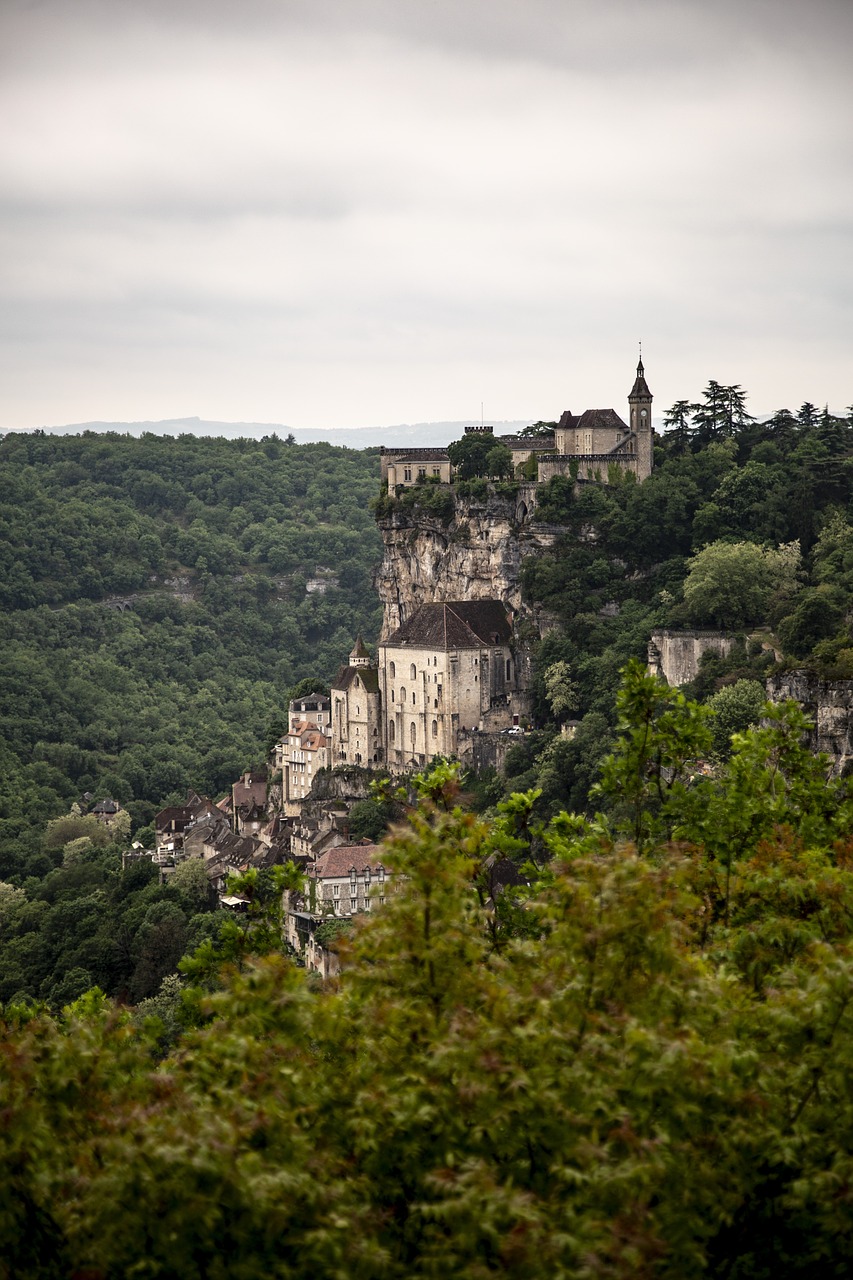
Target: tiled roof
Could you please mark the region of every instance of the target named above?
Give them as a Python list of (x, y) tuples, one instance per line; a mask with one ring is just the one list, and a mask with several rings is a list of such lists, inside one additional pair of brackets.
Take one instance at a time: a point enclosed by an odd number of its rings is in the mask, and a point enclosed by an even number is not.
[(340, 845), (328, 850), (316, 859), (314, 868), (308, 873), (317, 878), (339, 878), (348, 876), (353, 867), (358, 872), (363, 872), (368, 868), (372, 870), (383, 865), (381, 859), (377, 857), (379, 846), (372, 844)]
[(408, 645), (445, 650), (488, 647), (508, 644), (512, 631), (511, 622), (503, 605), (497, 600), (444, 602), (424, 604), (385, 641), (386, 646), (391, 647)]
[(356, 677), (360, 679), (367, 693), (377, 693), (379, 688), (377, 669), (369, 667), (355, 667), (345, 666), (340, 668), (337, 678), (332, 683), (332, 690), (347, 690), (354, 684)]
[(238, 807), (254, 807), (264, 808), (267, 800), (267, 780), (265, 775), (251, 775), (249, 783), (244, 783), (242, 778), (233, 784), (233, 803)]
[(612, 408), (605, 409), (587, 409), (574, 424), (578, 429), (589, 430), (599, 429), (628, 431), (627, 425)]
[(362, 636), (359, 634), (354, 648), (350, 656), (358, 658), (369, 658), (369, 653), (364, 643)]

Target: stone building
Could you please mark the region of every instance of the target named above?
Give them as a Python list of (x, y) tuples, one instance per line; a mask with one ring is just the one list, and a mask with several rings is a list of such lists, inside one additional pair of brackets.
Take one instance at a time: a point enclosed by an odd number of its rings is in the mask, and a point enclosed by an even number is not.
[(307, 796), (318, 771), (331, 766), (331, 739), (330, 735), (331, 705), (329, 697), (319, 694), (314, 694), (290, 701), (288, 715), (288, 731), (275, 746), (273, 758), (275, 770), (281, 772), (281, 802), (284, 813), (292, 817), (299, 813), (301, 801)]
[(360, 636), (350, 656), (348, 665), (341, 668), (331, 686), (332, 746), (332, 766), (352, 764), (370, 767), (384, 762), (385, 754), (382, 733), (381, 709), (378, 674)]
[(390, 492), (398, 486), (406, 487), (429, 480), (437, 480), (443, 483), (451, 483), (451, 465), (446, 449), (436, 448), (428, 448), (394, 449), (381, 446), (380, 453), (381, 480), (387, 483)]
[(641, 482), (651, 474), (653, 459), (652, 396), (645, 379), (643, 362), (640, 358), (634, 383), (628, 397), (628, 424), (612, 409), (588, 409), (578, 416), (567, 410), (562, 414), (554, 434), (554, 453), (539, 454), (539, 481), (546, 481), (555, 475), (570, 474), (583, 479), (608, 479), (614, 469), (631, 473)]
[(393, 877), (391, 872), (382, 864), (380, 846), (367, 842), (358, 844), (342, 845), (327, 850), (306, 870), (304, 892), (312, 911), (334, 916), (349, 916), (370, 910), (375, 906), (383, 905)]
[(424, 604), (380, 645), (379, 670), (387, 761), (393, 769), (424, 765), (435, 755), (458, 755), (459, 730), (509, 726), (518, 714), (515, 662), (511, 646), (512, 626), (508, 613), (499, 601), (481, 600)]

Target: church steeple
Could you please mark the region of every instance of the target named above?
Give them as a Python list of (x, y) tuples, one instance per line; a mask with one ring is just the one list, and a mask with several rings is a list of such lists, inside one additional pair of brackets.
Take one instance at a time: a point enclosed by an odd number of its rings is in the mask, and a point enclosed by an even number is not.
[(642, 480), (650, 476), (653, 462), (652, 395), (645, 379), (641, 348), (634, 384), (628, 397), (630, 427), (633, 434), (637, 458), (637, 479)]
[(350, 667), (370, 667), (370, 656), (368, 651), (360, 634), (359, 634), (355, 645), (350, 654), (349, 663)]

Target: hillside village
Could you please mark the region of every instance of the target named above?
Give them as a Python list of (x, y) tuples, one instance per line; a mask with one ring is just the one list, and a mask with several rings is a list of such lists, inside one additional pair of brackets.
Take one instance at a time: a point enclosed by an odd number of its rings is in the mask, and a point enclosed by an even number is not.
[[(456, 575), (437, 566), (430, 592), (409, 590), (391, 538), (386, 539), (382, 630), (376, 654), (371, 655), (360, 636), (325, 694), (312, 693), (289, 702), (286, 731), (276, 743), (266, 771), (244, 773), (218, 802), (190, 791), (184, 804), (163, 809), (156, 816), (156, 848), (130, 850), (124, 862), (151, 857), (165, 881), (183, 860), (200, 858), (222, 905), (239, 912), (247, 906), (246, 898), (228, 892), (229, 877), (291, 861), (303, 870), (303, 891), (286, 894), (286, 939), (307, 966), (327, 974), (337, 961), (317, 940), (330, 919), (342, 921), (381, 905), (394, 880), (372, 841), (351, 839), (349, 814), (354, 804), (368, 797), (371, 775), (403, 775), (423, 768), (437, 757), (455, 757), (470, 765), (501, 764), (509, 745), (531, 725), (530, 665), (519, 627), (521, 612), (517, 581), (468, 578), (462, 598), (454, 596)], [(614, 479), (614, 468), (640, 482), (652, 472), (651, 396), (641, 359), (628, 398), (627, 422), (612, 408), (563, 413), (553, 428), (542, 427), (524, 436), (494, 436), (491, 426), (467, 427), (466, 436), (508, 451), (520, 494), (515, 514), (519, 525), (533, 525), (537, 487), (555, 475), (568, 475), (578, 483)], [(457, 474), (447, 449), (381, 448), (380, 484), (390, 496), (427, 484), (452, 491)], [(507, 544), (507, 530), (495, 530), (497, 541)]]
[[(328, 926), (381, 906), (394, 884), (374, 838), (351, 831), (351, 811), (369, 798), (372, 779), (403, 780), (438, 757), (453, 757), (474, 770), (503, 769), (508, 750), (534, 726), (531, 651), (554, 624), (545, 611), (530, 608), (520, 587), (522, 562), (550, 549), (563, 532), (538, 516), (540, 487), (559, 475), (577, 487), (641, 482), (651, 475), (653, 459), (652, 400), (641, 359), (628, 398), (627, 422), (612, 408), (563, 413), (556, 424), (537, 424), (528, 434), (498, 437), (486, 425), (466, 429), (466, 439), (446, 449), (382, 448), (379, 461), (382, 498), (376, 514), (385, 549), (376, 584), (383, 607), (382, 628), (374, 654), (359, 635), (326, 692), (310, 692), (289, 702), (286, 725), (264, 770), (244, 773), (218, 802), (190, 791), (184, 804), (157, 813), (155, 849), (134, 848), (125, 859), (152, 858), (165, 881), (185, 859), (201, 859), (221, 903), (237, 913), (247, 908), (247, 899), (229, 891), (229, 877), (286, 863), (296, 864), (302, 875), (301, 890), (286, 893), (286, 939), (309, 967), (328, 975), (337, 961), (324, 942), (335, 934)], [(648, 638), (648, 670), (676, 686), (694, 680), (705, 652), (726, 658), (733, 638), (718, 630), (654, 630)], [(829, 705), (818, 709), (814, 747), (831, 750), (840, 772), (851, 756), (847, 710)], [(510, 469), (510, 485), (483, 485), (478, 496), (463, 488), (461, 460), (475, 452)], [(782, 677), (768, 691), (776, 701), (797, 694)]]

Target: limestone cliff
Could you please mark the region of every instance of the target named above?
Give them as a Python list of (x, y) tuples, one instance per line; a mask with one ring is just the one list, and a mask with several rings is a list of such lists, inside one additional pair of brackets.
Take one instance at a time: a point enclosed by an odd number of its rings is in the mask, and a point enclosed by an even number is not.
[(814, 723), (810, 744), (812, 750), (826, 753), (833, 759), (833, 774), (844, 777), (853, 770), (853, 680), (823, 680), (813, 671), (798, 669), (770, 677), (766, 684), (769, 699), (775, 703), (794, 698)]
[(500, 600), (518, 617), (530, 616), (521, 599), (520, 569), (523, 559), (553, 545), (561, 529), (535, 522), (535, 485), (521, 485), (515, 501), (492, 494), (488, 499), (456, 498), (454, 516), (447, 522), (420, 508), (397, 510), (378, 521), (384, 545), (383, 560), (375, 582), (384, 608), (382, 640), (391, 633), (423, 603), (437, 601), (488, 599)]

